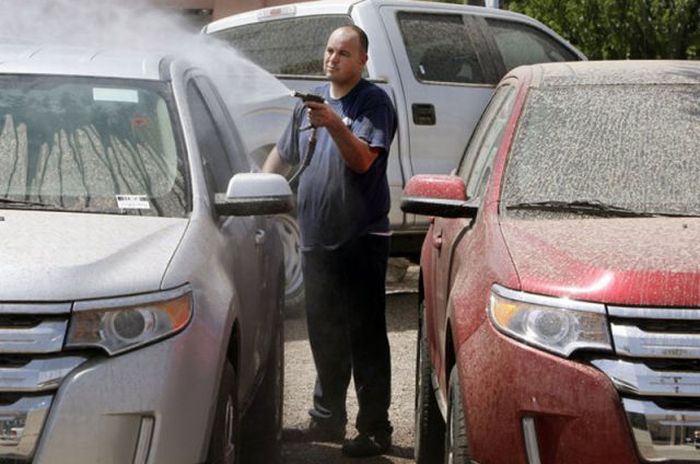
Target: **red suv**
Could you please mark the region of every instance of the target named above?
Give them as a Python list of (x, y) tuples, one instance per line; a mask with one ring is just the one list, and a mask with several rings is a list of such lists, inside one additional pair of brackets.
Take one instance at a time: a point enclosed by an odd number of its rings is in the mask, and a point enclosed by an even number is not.
[(693, 440), (700, 429), (700, 98), (700, 63), (655, 61), (545, 64), (517, 68), (502, 80), (484, 114), (458, 167), (450, 176), (413, 176), (404, 190), (403, 211), (434, 217), (422, 248), (421, 264), (419, 349), (416, 380), (416, 458), (418, 463), (575, 463), (700, 462)]

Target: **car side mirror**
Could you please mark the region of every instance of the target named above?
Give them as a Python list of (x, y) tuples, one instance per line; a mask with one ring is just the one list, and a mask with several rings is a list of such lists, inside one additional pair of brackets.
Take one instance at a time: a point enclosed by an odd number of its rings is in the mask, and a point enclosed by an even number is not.
[(410, 178), (403, 191), (401, 206), (402, 211), (408, 213), (449, 218), (474, 218), (479, 209), (471, 203), (467, 197), (465, 183), (460, 177), (453, 175), (417, 175)]
[(263, 173), (240, 173), (234, 175), (229, 182), (226, 194), (216, 194), (215, 201), (215, 208), (218, 214), (230, 216), (248, 216), (281, 214), (291, 211), (293, 207), (293, 194), (287, 182), (283, 176), (277, 174)]

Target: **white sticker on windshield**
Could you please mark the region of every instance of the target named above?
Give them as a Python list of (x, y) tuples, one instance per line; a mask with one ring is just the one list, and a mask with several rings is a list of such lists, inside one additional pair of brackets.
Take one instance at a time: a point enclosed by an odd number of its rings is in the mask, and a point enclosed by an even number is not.
[(150, 209), (150, 204), (147, 195), (116, 195), (116, 199), (119, 209)]
[(134, 103), (138, 103), (139, 100), (138, 95), (138, 91), (133, 89), (105, 88), (93, 88), (93, 99), (96, 101), (119, 102)]

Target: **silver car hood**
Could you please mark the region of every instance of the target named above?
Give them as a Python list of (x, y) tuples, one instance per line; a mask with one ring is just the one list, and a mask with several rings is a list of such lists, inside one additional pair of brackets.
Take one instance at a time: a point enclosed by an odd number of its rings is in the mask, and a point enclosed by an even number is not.
[(158, 290), (167, 266), (183, 235), (188, 223), (187, 219), (37, 211), (0, 210), (0, 302), (17, 301), (64, 301), (125, 295)]

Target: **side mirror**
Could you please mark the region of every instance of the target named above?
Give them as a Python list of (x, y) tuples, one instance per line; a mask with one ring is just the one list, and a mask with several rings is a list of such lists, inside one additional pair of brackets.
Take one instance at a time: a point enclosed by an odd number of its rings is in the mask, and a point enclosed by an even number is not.
[(215, 200), (215, 209), (221, 215), (240, 216), (269, 215), (287, 213), (293, 209), (293, 195), (285, 178), (278, 174), (260, 173), (240, 173), (234, 175), (229, 182), (226, 194), (217, 194)]
[(408, 213), (449, 218), (475, 218), (478, 208), (472, 205), (467, 197), (465, 183), (460, 177), (452, 175), (416, 175), (410, 179), (404, 188), (401, 203), (401, 210)]

